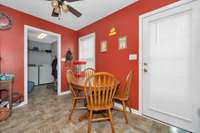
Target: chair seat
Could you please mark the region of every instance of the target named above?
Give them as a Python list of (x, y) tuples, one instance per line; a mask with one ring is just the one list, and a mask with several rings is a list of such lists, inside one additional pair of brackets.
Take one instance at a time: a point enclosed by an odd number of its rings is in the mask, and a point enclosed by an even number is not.
[(112, 99), (122, 101), (127, 101), (128, 99), (122, 96), (116, 96)]
[(113, 106), (113, 104), (107, 104), (109, 105), (104, 106), (106, 105), (93, 106), (87, 105), (88, 109), (88, 110), (99, 111), (111, 109)]

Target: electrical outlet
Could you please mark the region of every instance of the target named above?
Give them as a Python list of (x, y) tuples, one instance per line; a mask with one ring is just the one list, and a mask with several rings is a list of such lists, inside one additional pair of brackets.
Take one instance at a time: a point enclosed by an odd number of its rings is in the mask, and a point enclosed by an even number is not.
[(137, 54), (129, 54), (129, 58), (130, 62), (132, 60), (137, 60)]

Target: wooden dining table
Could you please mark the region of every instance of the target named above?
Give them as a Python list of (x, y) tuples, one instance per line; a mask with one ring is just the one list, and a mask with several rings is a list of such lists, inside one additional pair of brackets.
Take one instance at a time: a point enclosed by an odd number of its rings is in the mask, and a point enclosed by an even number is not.
[[(78, 78), (74, 80), (71, 81), (71, 83), (75, 88), (75, 89), (80, 91), (84, 91), (85, 83), (85, 82), (87, 78), (85, 77), (81, 77), (79, 78)], [(79, 121), (81, 121), (87, 119), (88, 119), (88, 114), (89, 116), (88, 110), (87, 112), (79, 117)], [(120, 83), (118, 80), (117, 83), (118, 84), (117, 87), (118, 85), (117, 90), (119, 87)]]
[(84, 86), (86, 79), (86, 77), (79, 77), (81, 78), (76, 78), (76, 79), (71, 81), (71, 84), (76, 87), (74, 88), (81, 91), (84, 91)]

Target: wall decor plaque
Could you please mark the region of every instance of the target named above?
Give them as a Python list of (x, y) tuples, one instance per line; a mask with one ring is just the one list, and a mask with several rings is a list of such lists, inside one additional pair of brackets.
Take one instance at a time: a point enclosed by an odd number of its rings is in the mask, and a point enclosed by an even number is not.
[(121, 37), (120, 37), (118, 41), (118, 46), (119, 50), (122, 49), (126, 49), (127, 47), (127, 37), (125, 36)]
[(100, 52), (106, 52), (107, 50), (107, 41), (105, 40), (101, 42), (100, 45)]
[(116, 29), (117, 28), (113, 27), (110, 29), (109, 36), (115, 36), (117, 33)]

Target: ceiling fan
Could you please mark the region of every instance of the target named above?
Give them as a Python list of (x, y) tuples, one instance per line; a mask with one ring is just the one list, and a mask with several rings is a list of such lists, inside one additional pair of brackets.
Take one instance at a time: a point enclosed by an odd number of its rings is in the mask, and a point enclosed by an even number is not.
[(76, 16), (76, 17), (80, 17), (82, 14), (77, 10), (71, 6), (65, 3), (65, 1), (68, 2), (72, 2), (81, 1), (79, 0), (48, 0), (46, 1), (51, 1), (51, 4), (53, 8), (52, 15), (50, 16), (55, 17), (59, 17), (61, 14), (61, 12), (66, 12), (64, 13), (70, 12)]

